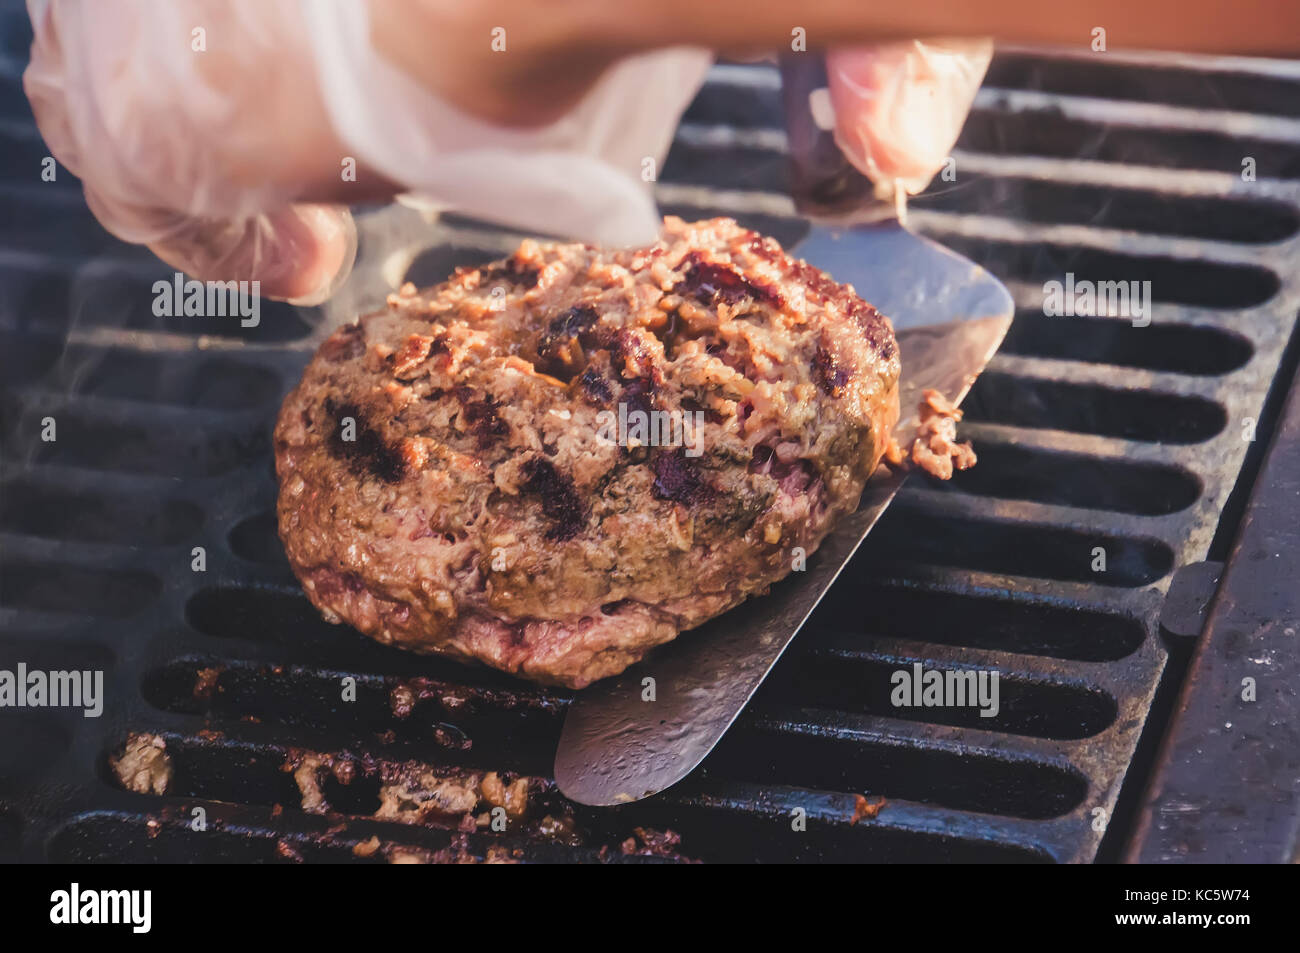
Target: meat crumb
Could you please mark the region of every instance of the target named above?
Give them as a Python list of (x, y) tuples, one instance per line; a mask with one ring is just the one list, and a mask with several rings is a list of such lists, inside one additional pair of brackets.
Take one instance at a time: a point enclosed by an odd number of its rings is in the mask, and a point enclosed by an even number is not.
[(390, 701), (391, 710), (395, 718), (403, 720), (409, 717), (414, 709), (416, 700), (414, 693), (409, 686), (400, 683), (391, 690)]
[(385, 856), (389, 864), (429, 864), (431, 856), (430, 852), (406, 848), (390, 850)]
[(276, 852), (279, 857), (294, 863), (303, 863), (304, 859), (299, 851), (294, 848), (289, 842), (284, 839), (278, 839), (276, 846)]
[(301, 795), (301, 808), (305, 813), (324, 813), (329, 809), (320, 785), (319, 771), (325, 762), (315, 755), (306, 755), (293, 771), (293, 777)]
[(891, 435), (885, 449), (882, 461), (890, 467), (895, 469), (904, 467), (906, 460), (903, 449), (899, 444), (896, 437)]
[(165, 750), (165, 740), (158, 735), (143, 733), (131, 733), (121, 754), (109, 758), (110, 766), (125, 789), (140, 794), (165, 794), (172, 778), (172, 767), (170, 759)]
[(482, 858), (475, 855), (470, 849), (464, 835), (453, 838), (450, 846), (437, 851), (432, 851), (422, 848), (393, 845), (384, 850), (386, 860), (391, 864), (513, 864), (519, 863), (517, 852), (498, 846), (488, 847)]
[[(954, 406), (937, 390), (926, 389), (919, 407), (920, 421), (910, 454), (913, 465), (942, 480), (951, 479), (954, 470), (967, 470), (978, 461), (970, 442), (956, 442), (956, 424), (962, 417), (962, 412)], [(896, 465), (903, 462), (901, 453), (894, 446), (885, 452), (887, 461)], [(895, 463), (895, 453), (899, 459)]]
[(622, 854), (630, 856), (662, 857), (667, 858), (676, 857), (682, 839), (677, 832), (670, 830), (661, 831), (649, 828), (639, 827), (633, 829), (634, 836), (626, 839), (620, 846)]
[(855, 825), (862, 819), (875, 819), (883, 807), (887, 805), (887, 801), (883, 796), (876, 802), (871, 802), (865, 797), (861, 795), (855, 795), (855, 805), (853, 814), (849, 821), (851, 827)]
[(483, 798), (488, 804), (504, 808), (508, 817), (515, 819), (522, 817), (527, 810), (528, 794), (528, 778), (520, 777), (507, 786), (496, 772), (491, 772), (484, 777), (480, 786)]
[(198, 669), (192, 694), (196, 700), (210, 700), (217, 685), (217, 681), (223, 670), (218, 667), (204, 667)]
[(451, 817), (472, 812), (478, 803), (480, 778), (477, 774), (439, 776), (432, 771), (423, 771), (416, 776), (401, 778), (380, 787), (380, 806), (372, 816), (381, 820), (393, 820), (405, 823), (420, 824), (436, 817)]

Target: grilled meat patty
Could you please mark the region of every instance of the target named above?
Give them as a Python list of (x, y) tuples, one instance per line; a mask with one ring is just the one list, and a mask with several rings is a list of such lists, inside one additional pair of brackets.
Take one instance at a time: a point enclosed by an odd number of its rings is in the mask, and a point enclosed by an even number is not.
[(524, 242), (512, 256), (420, 292), (408, 284), (381, 310), (340, 329), (325, 341), (283, 406), (275, 432), (279, 529), (290, 562), (309, 598), (329, 621), (345, 621), (384, 643), (481, 662), (538, 681), (578, 687), (621, 671), (652, 649), (766, 589), (817, 547), (837, 518), (853, 510), (897, 423), (899, 360), (891, 323), (847, 286), (786, 255), (777, 243), (722, 218), (690, 224), (668, 217), (660, 240), (649, 248), (609, 252), (578, 244)]

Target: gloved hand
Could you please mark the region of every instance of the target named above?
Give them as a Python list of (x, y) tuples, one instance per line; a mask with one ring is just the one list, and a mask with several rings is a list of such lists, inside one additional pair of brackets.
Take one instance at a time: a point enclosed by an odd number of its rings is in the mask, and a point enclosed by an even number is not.
[[(36, 36), (24, 84), (43, 136), (58, 160), (83, 180), (88, 205), (107, 230), (125, 240), (145, 244), (168, 263), (200, 279), (259, 279), (263, 294), (309, 305), (325, 299), (348, 276), (357, 236), (346, 206), (414, 191), (425, 203), (513, 226), (615, 245), (647, 244), (657, 232), (658, 220), (644, 173), (646, 158), (661, 162), (678, 120), (706, 72), (711, 54), (698, 48), (661, 49), (620, 58), (594, 27), (556, 21), (558, 14), (529, 2), (465, 5), (449, 0), (325, 3), (312, 0), (115, 0), (112, 4), (27, 0)], [(869, 176), (899, 179), (918, 191), (943, 162), (988, 61), (987, 47), (968, 56), (917, 44), (831, 54), (828, 61), (840, 145)], [(514, 23), (496, 51), (493, 22)], [(682, 22), (681, 39), (691, 39), (691, 24)]]
[(876, 47), (831, 51), (826, 58), (831, 102), (835, 113), (835, 140), (848, 159), (880, 188), (898, 184), (909, 194), (920, 193), (942, 167), (958, 137), (992, 56), (992, 40), (939, 40), (889, 44)]
[(355, 229), (347, 209), (303, 202), (320, 183), (309, 180), (307, 165), (318, 178), (345, 150), (331, 131), (311, 75), (311, 52), (293, 15), (297, 6), (274, 3), (70, 3), (30, 0), (35, 39), (23, 82), (43, 137), (58, 161), (82, 179), (89, 208), (109, 231), (127, 241), (146, 244), (168, 263), (199, 278), (261, 280), (265, 294), (312, 303), (323, 299), (347, 275), (355, 247)]
[[(23, 82), (45, 141), (62, 164), (81, 178), (91, 212), (118, 238), (145, 244), (166, 262), (200, 279), (257, 279), (265, 295), (310, 305), (325, 299), (347, 276), (355, 253), (356, 231), (346, 205), (417, 191), (430, 204), (529, 230), (565, 232), (585, 240), (626, 245), (652, 242), (659, 222), (643, 170), (646, 157), (661, 161), (680, 115), (706, 73), (711, 57), (705, 50), (671, 49), (634, 56), (594, 73), (588, 88), (556, 119), (528, 129), (480, 118), (437, 95), (464, 82), (462, 76), (423, 71), (416, 77), (372, 45), (370, 4), (288, 0), (115, 0), (111, 4), (28, 0), (36, 38)], [(430, 4), (390, 4), (383, 15), (430, 16)], [(477, 38), (489, 56), (493, 37), (485, 26)], [(446, 70), (463, 72), (464, 63), (447, 56)]]

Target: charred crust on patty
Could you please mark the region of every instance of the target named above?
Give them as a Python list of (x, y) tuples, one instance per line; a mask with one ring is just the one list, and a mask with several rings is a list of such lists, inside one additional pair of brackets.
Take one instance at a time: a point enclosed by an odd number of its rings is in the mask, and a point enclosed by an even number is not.
[(693, 298), (703, 304), (712, 305), (723, 303), (734, 306), (748, 299), (779, 307), (780, 297), (774, 290), (757, 281), (751, 280), (729, 265), (705, 260), (699, 252), (691, 252), (685, 260), (686, 270), (682, 278), (673, 288), (673, 293)]
[(848, 302), (846, 309), (855, 322), (864, 338), (881, 358), (888, 360), (897, 356), (897, 345), (892, 326), (885, 317), (875, 307), (864, 301), (857, 299)]
[[(346, 461), (357, 472), (374, 476), (386, 483), (399, 483), (407, 475), (407, 462), (401, 450), (386, 443), (377, 431), (368, 423), (359, 406), (354, 403), (336, 404), (327, 398), (323, 407), (331, 424), (327, 446), (330, 454)], [(344, 439), (347, 419), (354, 421), (355, 431), (352, 439)]]
[(497, 282), (505, 281), (519, 285), (527, 289), (532, 289), (537, 285), (540, 273), (538, 269), (511, 257), (501, 262), (485, 266), (479, 269), (469, 269), (478, 272), (480, 285), (487, 285)]
[(540, 370), (566, 382), (570, 380), (583, 364), (583, 338), (600, 318), (595, 309), (588, 305), (579, 305), (567, 309), (550, 321), (541, 335), (537, 345), (538, 365)]
[(564, 541), (573, 538), (583, 527), (587, 518), (587, 513), (571, 479), (558, 471), (551, 461), (541, 457), (534, 457), (524, 462), (523, 470), (526, 479), (525, 490), (540, 496), (543, 514), (554, 523), (546, 535), (549, 540)]
[(681, 449), (670, 452), (660, 451), (656, 453), (653, 465), (654, 474), (653, 493), (658, 498), (692, 506), (712, 499), (717, 491), (702, 477), (698, 460), (687, 456)]
[(479, 399), (471, 388), (462, 386), (455, 388), (454, 393), (461, 406), (461, 414), (467, 430), (474, 435), (480, 449), (489, 447), (509, 433), (509, 425), (498, 416), (499, 403), (489, 394)]
[(872, 305), (858, 297), (851, 286), (839, 284), (823, 272), (801, 260), (791, 263), (791, 275), (806, 286), (809, 297), (820, 305), (833, 304), (853, 320), (863, 337), (883, 360), (893, 360), (897, 355), (896, 342), (892, 327), (886, 318)]
[(813, 365), (816, 381), (820, 389), (830, 397), (837, 398), (844, 396), (846, 386), (852, 375), (848, 370), (838, 362), (832, 350), (823, 346), (819, 346), (814, 356)]
[(613, 392), (609, 381), (595, 369), (589, 368), (578, 377), (579, 385), (584, 396), (593, 403), (599, 406), (606, 406), (613, 397)]

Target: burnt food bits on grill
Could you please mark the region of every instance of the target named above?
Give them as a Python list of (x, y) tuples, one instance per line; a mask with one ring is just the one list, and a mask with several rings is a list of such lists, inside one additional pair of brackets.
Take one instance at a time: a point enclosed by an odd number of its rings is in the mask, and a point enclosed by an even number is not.
[(790, 572), (798, 548), (811, 554), (838, 518), (852, 511), (898, 420), (899, 358), (890, 322), (848, 288), (784, 253), (777, 243), (724, 219), (689, 224), (669, 217), (660, 240), (648, 248), (608, 252), (577, 244), (524, 243), (510, 259), (479, 269), (460, 269), (448, 282), (421, 292), (408, 285), (383, 309), (339, 330), (324, 343), (282, 408), (275, 434), (279, 529), (290, 561), (312, 602), (332, 621), (345, 621), (384, 643), (478, 661), (536, 680), (578, 687), (621, 671), (654, 647), (763, 591)]

